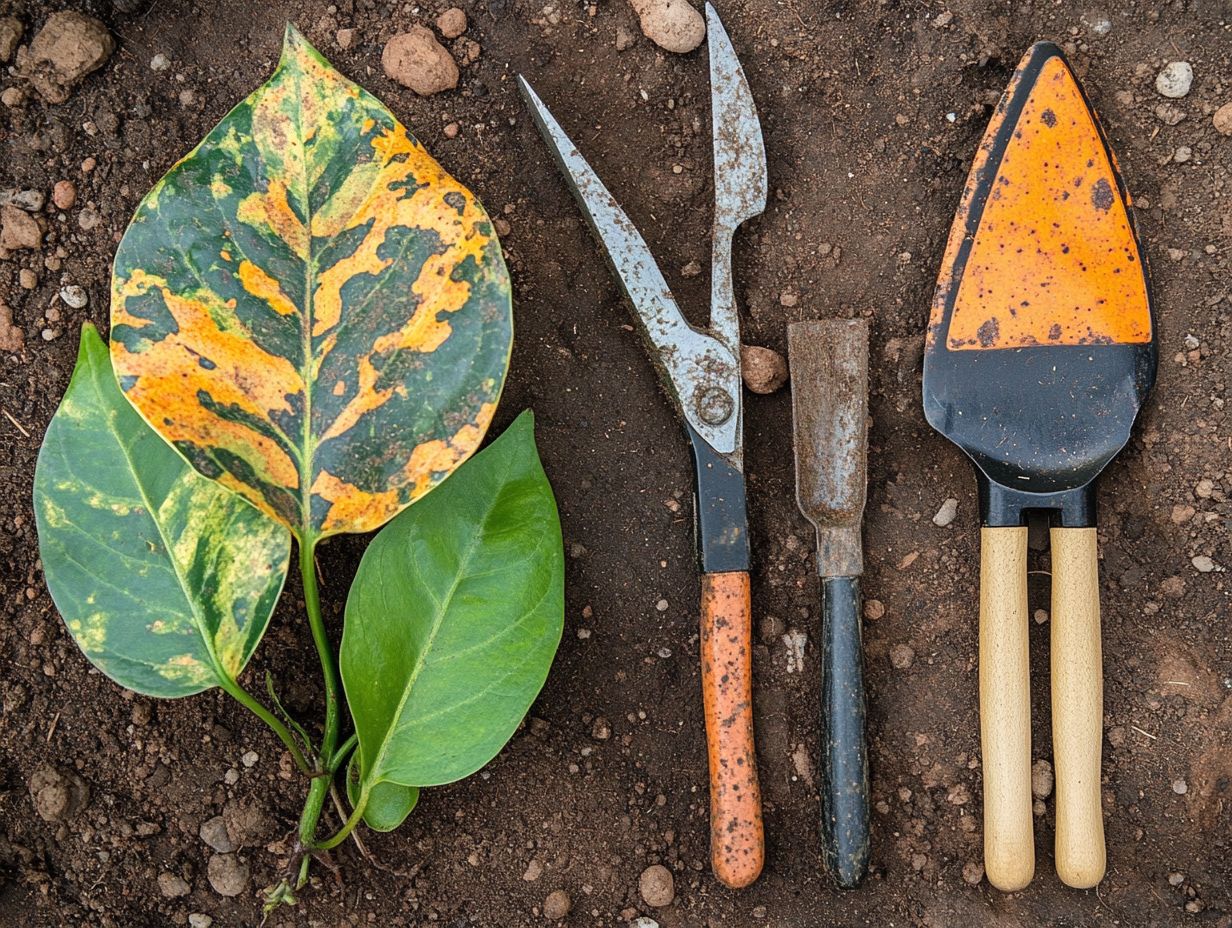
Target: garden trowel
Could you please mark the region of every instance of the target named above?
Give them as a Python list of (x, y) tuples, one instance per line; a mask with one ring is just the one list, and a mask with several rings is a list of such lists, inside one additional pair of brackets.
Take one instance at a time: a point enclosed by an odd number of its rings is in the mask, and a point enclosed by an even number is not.
[(1131, 427), (1156, 374), (1156, 345), (1148, 277), (1125, 187), (1097, 118), (1058, 47), (1040, 42), (1025, 55), (995, 112), (975, 158), (947, 244), (926, 336), (923, 389), (924, 412), (932, 426), (964, 450), (977, 467), (981, 513), (980, 628), (979, 662), (981, 743), (983, 757), (985, 866), (990, 882), (1004, 891), (1022, 889), (1034, 875), (1026, 559), (1028, 510), (1046, 511), (1051, 521), (1052, 577), (1051, 636), (1053, 755), (1056, 777), (1056, 868), (1063, 881), (1075, 887), (1093, 887), (1106, 870), (1101, 799), (1102, 680), (1095, 508), (1095, 479), (1129, 439)]
[(827, 869), (840, 888), (853, 888), (866, 873), (869, 854), (868, 771), (865, 731), (865, 698), (862, 669), (860, 577), (863, 571), (861, 526), (866, 495), (868, 376), (868, 323), (863, 320), (816, 320), (789, 324), (788, 333), (792, 392), (797, 502), (802, 513), (815, 525), (817, 537), (817, 567), (821, 580), (822, 618), (822, 845)]

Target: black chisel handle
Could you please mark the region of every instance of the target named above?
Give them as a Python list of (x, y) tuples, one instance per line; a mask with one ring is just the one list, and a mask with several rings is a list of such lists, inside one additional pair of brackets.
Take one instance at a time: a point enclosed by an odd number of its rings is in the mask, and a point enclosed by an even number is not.
[(822, 679), (823, 789), (822, 839), (827, 868), (840, 889), (856, 887), (867, 871), (869, 855), (868, 767), (865, 734), (866, 707), (862, 663), (861, 598), (858, 577), (822, 578)]

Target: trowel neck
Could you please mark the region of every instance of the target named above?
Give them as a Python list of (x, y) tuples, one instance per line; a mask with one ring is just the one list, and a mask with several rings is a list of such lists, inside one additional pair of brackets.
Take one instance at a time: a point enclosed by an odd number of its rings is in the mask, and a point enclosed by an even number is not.
[(977, 468), (981, 521), (985, 527), (1010, 527), (1027, 525), (1027, 512), (1034, 510), (1048, 513), (1052, 525), (1067, 528), (1093, 527), (1096, 523), (1095, 479), (1081, 487), (1047, 493), (1026, 492), (1005, 486), (991, 480)]

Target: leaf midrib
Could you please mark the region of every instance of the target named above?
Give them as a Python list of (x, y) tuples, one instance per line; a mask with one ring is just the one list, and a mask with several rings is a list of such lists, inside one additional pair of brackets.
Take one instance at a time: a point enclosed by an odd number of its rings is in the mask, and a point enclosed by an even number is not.
[[(391, 717), (379, 750), (371, 768), (373, 774), (381, 769), (394, 734), (398, 730), (397, 721), (402, 715), (417, 680), (426, 664), (428, 655), (443, 624), (448, 607), (466, 575), (466, 569), (479, 547), (483, 534), (482, 530), (473, 533), (448, 591), (443, 599), (438, 600), (433, 596), (437, 606), (430, 633), (420, 651), (395, 710)], [(499, 495), (493, 497), (485, 509), (481, 523), (484, 530), (496, 506)], [(416, 570), (420, 574), (417, 557), (412, 547), (411, 558)], [(503, 477), (507, 478), (510, 468), (507, 463)], [(399, 784), (406, 786), (418, 784)]]

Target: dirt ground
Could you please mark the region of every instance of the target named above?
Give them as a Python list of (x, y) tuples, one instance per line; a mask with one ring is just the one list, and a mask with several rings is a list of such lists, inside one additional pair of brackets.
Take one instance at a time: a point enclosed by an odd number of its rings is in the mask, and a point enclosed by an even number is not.
[[(480, 53), (455, 91), (421, 99), (383, 76), (379, 55), (387, 37), (447, 7), (369, 0), (65, 1), (106, 21), (119, 45), (108, 63), (57, 106), (33, 100), (0, 110), (0, 188), (39, 188), (70, 178), (80, 195), (62, 221), (50, 207), (48, 244), (0, 259), (0, 293), (26, 337), (23, 351), (0, 353), (0, 696), (0, 925), (134, 927), (255, 924), (303, 787), (280, 776), (278, 742), (218, 693), (167, 703), (131, 696), (91, 670), (68, 636), (42, 583), (30, 498), (37, 445), (71, 373), (81, 322), (106, 326), (109, 267), (116, 241), (144, 191), (273, 68), (288, 18), (346, 73), (373, 91), (507, 226), (518, 336), (498, 429), (529, 405), (560, 504), (567, 547), (567, 628), (552, 674), (525, 727), (481, 775), (430, 791), (400, 832), (365, 838), (377, 866), (349, 847), (272, 926), (537, 926), (548, 893), (564, 889), (573, 901), (567, 925), (610, 927), (647, 914), (664, 926), (1232, 926), (1232, 641), (1228, 630), (1232, 424), (1224, 407), (1232, 357), (1232, 139), (1215, 132), (1211, 113), (1232, 99), (1232, 7), (1212, 0), (1154, 3), (730, 0), (720, 11), (748, 75), (764, 126), (772, 193), (765, 214), (738, 234), (736, 268), (746, 341), (785, 351), (785, 323), (811, 317), (866, 315), (873, 321), (872, 425), (865, 592), (871, 603), (865, 633), (873, 787), (873, 872), (862, 889), (840, 896), (820, 870), (815, 767), (819, 742), (818, 653), (810, 641), (802, 672), (790, 672), (784, 632), (818, 633), (810, 533), (794, 503), (789, 393), (746, 397), (746, 457), (754, 556), (756, 719), (768, 842), (766, 873), (750, 890), (729, 892), (710, 877), (689, 453), (611, 277), (516, 94), (513, 75), (526, 72), (647, 237), (685, 310), (704, 323), (708, 290), (711, 181), (706, 51), (672, 56), (650, 44), (624, 0), (463, 0)], [(920, 406), (921, 341), (943, 243), (979, 136), (1022, 51), (1040, 37), (1064, 43), (1103, 117), (1136, 202), (1156, 287), (1161, 354), (1158, 384), (1131, 443), (1100, 488), (1105, 690), (1104, 793), (1109, 871), (1096, 892), (1065, 889), (1052, 871), (1053, 799), (1036, 808), (1037, 876), (1027, 891), (1007, 897), (979, 880), (981, 784), (976, 697), (977, 496), (967, 461), (925, 425)], [(299, 712), (320, 713), (315, 666), (294, 577), (248, 679), (270, 670)], [(200, 824), (223, 811), (244, 823), (249, 890), (227, 899), (211, 890)], [(90, 798), (72, 820), (49, 824), (36, 814), (29, 781), (48, 764), (81, 777)], [(346, 590), (365, 540), (353, 537), (323, 547), (324, 589), (336, 638)], [(1034, 756), (1050, 757), (1046, 612), (1032, 628)], [(651, 911), (638, 896), (638, 874), (655, 862), (674, 870), (675, 904)], [(1171, 59), (1193, 63), (1193, 91), (1161, 110), (1154, 76)], [(1047, 609), (1048, 557), (1042, 532), (1033, 541), (1032, 609)], [(0, 0), (31, 32), (59, 5)], [(77, 311), (55, 300), (64, 283), (85, 287), (90, 304)], [(941, 528), (931, 519), (949, 496), (958, 500), (957, 519)], [(180, 877), (190, 893), (166, 897), (159, 874)], [(338, 29), (356, 29), (350, 48), (339, 48)], [(18, 283), (22, 267), (38, 276), (32, 290)], [(618, 52), (618, 29), (636, 40)]]

